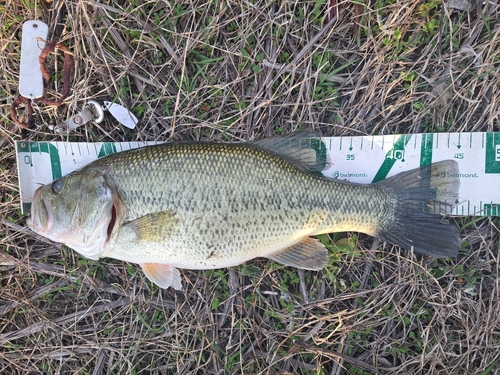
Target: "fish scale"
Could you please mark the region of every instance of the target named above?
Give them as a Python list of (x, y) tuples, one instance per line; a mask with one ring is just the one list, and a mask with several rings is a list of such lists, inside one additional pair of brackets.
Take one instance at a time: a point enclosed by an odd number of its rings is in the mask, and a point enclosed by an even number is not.
[[(111, 157), (102, 163), (112, 175), (124, 205), (130, 210), (129, 221), (153, 212), (168, 210), (174, 211), (184, 219), (168, 242), (173, 245), (157, 244), (159, 249), (151, 254), (161, 254), (145, 261), (168, 261), (173, 265), (196, 268), (214, 267), (214, 253), (225, 262), (231, 256), (251, 258), (259, 255), (259, 248), (265, 249), (292, 236), (299, 230), (310, 233), (317, 228), (318, 220), (312, 220), (314, 208), (313, 204), (318, 200), (313, 197), (315, 192), (322, 193), (318, 188), (325, 180), (302, 173), (290, 167), (278, 157), (262, 152), (250, 156), (248, 145), (219, 147), (214, 151), (212, 145), (197, 145), (159, 146), (154, 148), (152, 153), (131, 154), (130, 163), (123, 159), (118, 162)], [(304, 200), (304, 194), (290, 181), (295, 177), (309, 181), (295, 181), (295, 184), (308, 182), (308, 200)], [(143, 163), (149, 158), (165, 159), (165, 163), (157, 166)], [(282, 174), (279, 188), (267, 177)], [(201, 164), (211, 165), (212, 174), (207, 174)], [(137, 173), (141, 174), (143, 182), (129, 177)], [(122, 257), (120, 250), (112, 250), (113, 256)], [(209, 242), (196, 240), (200, 237), (209, 238)], [(250, 157), (252, 168), (245, 169)], [(127, 246), (127, 252), (132, 253), (137, 251)], [(92, 168), (99, 168), (101, 163), (97, 162)], [(146, 205), (147, 201), (161, 204)], [(212, 261), (205, 263), (206, 258)], [(242, 179), (246, 182), (243, 186)]]
[[(289, 227), (292, 234), (299, 228), (310, 233), (316, 230), (323, 231), (334, 228), (338, 230), (352, 230), (362, 224), (373, 229), (379, 220), (373, 213), (371, 202), (381, 202), (379, 189), (365, 189), (364, 194), (348, 194), (347, 185), (304, 173), (295, 169), (278, 157), (256, 150), (246, 145), (222, 145), (213, 150), (213, 145), (200, 144), (182, 145), (175, 147), (167, 145), (156, 146), (149, 152), (131, 154), (130, 162), (122, 158), (118, 162), (112, 157), (103, 160), (113, 178), (123, 201), (130, 211), (129, 221), (156, 211), (171, 210), (190, 216), (198, 217), (208, 211), (212, 219), (224, 222), (221, 217), (230, 216), (225, 222), (241, 222), (242, 231), (251, 231), (252, 225), (266, 236), (260, 236), (263, 242), (267, 238), (281, 237), (287, 233), (281, 226)], [(164, 159), (165, 163), (156, 166), (146, 161), (152, 159)], [(266, 231), (267, 225), (279, 221), (280, 227), (271, 226), (274, 231)], [(212, 165), (212, 174), (206, 174), (202, 165)], [(323, 210), (323, 215), (315, 219), (312, 213)], [(269, 176), (279, 176), (277, 187)], [(136, 174), (143, 176), (141, 181), (129, 178)], [(192, 224), (188, 222), (182, 230), (189, 231)], [(252, 164), (252, 168), (246, 169), (239, 167)], [(279, 219), (271, 214), (280, 211)], [(100, 166), (99, 160), (92, 168)], [(283, 203), (276, 206), (278, 200)], [(279, 231), (279, 237), (273, 233)], [(231, 211), (236, 216), (231, 218)], [(241, 184), (243, 178), (246, 184)]]
[[(306, 269), (322, 269), (328, 262), (326, 249), (310, 235), (340, 231), (360, 231), (424, 253), (440, 257), (454, 255), (459, 249), (458, 231), (455, 227), (441, 223), (441, 215), (429, 210), (430, 202), (450, 202), (458, 196), (457, 179), (439, 177), (457, 172), (456, 162), (443, 162), (404, 173), (375, 184), (360, 185), (327, 178), (317, 175), (319, 167), (300, 134), (279, 137), (278, 141), (231, 144), (193, 143), (173, 143), (146, 147), (112, 155), (98, 160), (60, 180), (57, 185), (46, 185), (36, 192), (32, 212), (32, 228), (42, 234), (60, 239), (65, 225), (89, 228), (99, 219), (98, 234), (93, 234), (94, 248), (76, 233), (74, 239), (67, 238), (65, 244), (91, 258), (110, 257), (140, 264), (148, 277), (162, 287), (180, 288), (180, 277), (176, 268), (211, 269), (237, 265), (257, 257), (266, 257), (288, 265)], [(83, 205), (87, 213), (84, 217), (70, 218), (72, 200), (75, 204), (74, 213)], [(79, 196), (96, 197), (85, 201), (73, 199), (75, 186), (79, 186)]]

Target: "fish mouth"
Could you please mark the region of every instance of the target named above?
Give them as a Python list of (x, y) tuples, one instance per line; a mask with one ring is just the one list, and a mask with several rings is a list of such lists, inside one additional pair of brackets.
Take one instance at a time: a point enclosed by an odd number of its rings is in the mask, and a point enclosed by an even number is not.
[(34, 231), (38, 233), (42, 232), (46, 232), (50, 230), (54, 221), (54, 216), (51, 207), (50, 203), (48, 200), (41, 197), (41, 189), (38, 189), (34, 194), (31, 211), (31, 217), (27, 221), (28, 226)]

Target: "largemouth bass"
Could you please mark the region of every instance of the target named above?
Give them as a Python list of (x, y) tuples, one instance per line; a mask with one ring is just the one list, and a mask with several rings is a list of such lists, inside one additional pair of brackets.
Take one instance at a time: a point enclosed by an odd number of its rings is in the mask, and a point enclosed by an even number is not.
[(289, 266), (317, 271), (327, 265), (328, 255), (324, 245), (310, 236), (341, 231), (359, 231), (417, 252), (437, 257), (454, 257), (460, 248), (458, 229), (444, 220), (439, 210), (454, 203), (458, 197), (458, 167), (455, 161), (444, 161), (394, 176), (378, 183), (363, 185), (325, 178), (316, 173), (324, 167), (317, 163), (315, 153), (303, 142), (304, 134), (295, 133), (254, 142), (225, 144), (203, 143), (174, 143), (145, 147), (108, 156), (38, 189), (35, 193), (28, 225), (33, 231), (54, 241), (61, 242), (88, 258), (95, 259), (107, 257), (140, 264), (147, 277), (162, 288), (182, 288), (179, 268), (196, 269), (211, 269), (234, 266), (258, 257), (265, 257)]

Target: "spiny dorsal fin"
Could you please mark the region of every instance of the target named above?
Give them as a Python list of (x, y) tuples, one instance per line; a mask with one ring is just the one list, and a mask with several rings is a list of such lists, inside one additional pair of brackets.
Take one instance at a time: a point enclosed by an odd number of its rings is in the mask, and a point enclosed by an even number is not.
[(315, 270), (320, 270), (328, 264), (328, 258), (327, 251), (323, 244), (316, 239), (307, 237), (298, 243), (286, 249), (274, 254), (267, 256), (270, 259), (288, 266), (292, 266), (300, 269)]
[(320, 139), (321, 135), (317, 132), (311, 130), (307, 131), (298, 132), (277, 136), (249, 142), (250, 144), (271, 152), (277, 154), (288, 161), (306, 171), (312, 173), (319, 173), (324, 169), (326, 162), (326, 147)]

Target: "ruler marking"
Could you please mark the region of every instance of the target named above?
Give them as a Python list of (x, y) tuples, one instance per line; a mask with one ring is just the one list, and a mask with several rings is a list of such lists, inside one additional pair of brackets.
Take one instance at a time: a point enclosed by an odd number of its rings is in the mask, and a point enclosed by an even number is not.
[(49, 156), (51, 172), (52, 172), (52, 181), (62, 177), (61, 160), (60, 162), (59, 152), (61, 151), (59, 141), (54, 144), (50, 144), (47, 142), (40, 142), (39, 145), (40, 152), (47, 153)]
[(422, 134), (421, 151), (420, 160), (420, 166), (424, 166), (429, 164), (432, 163), (433, 143), (433, 134), (427, 133), (426, 134)]
[(487, 141), (487, 145), (485, 151), (485, 173), (490, 174), (500, 174), (500, 133), (487, 133), (486, 137)]
[(386, 157), (382, 164), (376, 173), (374, 179), (373, 177), (372, 183), (377, 182), (386, 178), (392, 167), (393, 167), (397, 160), (401, 160), (404, 156), (404, 151), (407, 144), (410, 138), (404, 136), (400, 136), (394, 144), (393, 148), (386, 153)]

